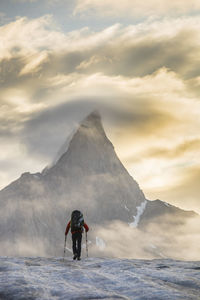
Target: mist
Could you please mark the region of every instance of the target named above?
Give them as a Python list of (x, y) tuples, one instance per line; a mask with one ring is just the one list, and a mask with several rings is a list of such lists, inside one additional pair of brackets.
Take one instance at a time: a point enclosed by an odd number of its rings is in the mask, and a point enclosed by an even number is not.
[(179, 225), (173, 226), (174, 221), (172, 217), (169, 216), (155, 220), (144, 229), (132, 228), (123, 222), (117, 221), (113, 222), (108, 225), (104, 224), (100, 227), (99, 226), (94, 234), (103, 242), (103, 246), (99, 245), (91, 245), (91, 253), (98, 256), (114, 257), (118, 258), (143, 259), (154, 259), (158, 258), (184, 260), (200, 260), (200, 246), (199, 242), (200, 236), (199, 228), (200, 224), (200, 218), (197, 216), (185, 222), (180, 223)]
[[(117, 220), (109, 224), (103, 223), (100, 227), (95, 224), (91, 224), (87, 222), (90, 228), (88, 234), (88, 245), (89, 257), (125, 258), (130, 259), (169, 259), (193, 261), (200, 260), (200, 247), (199, 243), (200, 235), (199, 230), (200, 220), (197, 216), (184, 224), (180, 225), (175, 228), (172, 226), (160, 223), (159, 225), (154, 223), (148, 225), (148, 227), (144, 230), (136, 228), (132, 228), (127, 224)], [(66, 218), (62, 228), (59, 226), (59, 240), (52, 236), (51, 243), (49, 240), (49, 233), (46, 232), (43, 236), (38, 236), (25, 234), (23, 238), (19, 236), (9, 241), (5, 241), (1, 240), (0, 247), (0, 255), (7, 256), (40, 256), (47, 257), (58, 256), (63, 257), (64, 238), (64, 234), (68, 219)], [(72, 247), (71, 234), (69, 233), (67, 237), (66, 252), (66, 257), (72, 257)], [(86, 246), (85, 233), (83, 233), (82, 242), (82, 258), (86, 257)]]

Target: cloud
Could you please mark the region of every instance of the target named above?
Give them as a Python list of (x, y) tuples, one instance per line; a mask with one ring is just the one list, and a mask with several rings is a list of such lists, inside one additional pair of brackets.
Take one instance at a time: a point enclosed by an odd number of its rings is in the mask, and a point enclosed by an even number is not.
[[(163, 70), (151, 77), (147, 77), (142, 80), (138, 78), (134, 79), (129, 79), (121, 77), (110, 77), (100, 74), (96, 74), (89, 76), (85, 76), (78, 74), (58, 76), (49, 78), (49, 83), (45, 82), (47, 86), (51, 86), (51, 96), (48, 91), (46, 96), (43, 95), (43, 102), (47, 97), (48, 108), (46, 105), (40, 109), (33, 111), (33, 105), (31, 106), (32, 110), (31, 115), (24, 124), (23, 137), (23, 143), (30, 146), (33, 151), (42, 151), (45, 156), (48, 148), (52, 156), (55, 152), (56, 146), (60, 145), (73, 128), (74, 121), (79, 121), (94, 109), (99, 109), (103, 115), (108, 133), (114, 130), (120, 129), (124, 131), (130, 141), (130, 133), (138, 137), (142, 134), (143, 137), (153, 135), (175, 124), (180, 120), (176, 120), (176, 115), (170, 112), (170, 101), (168, 109), (161, 108), (162, 101), (160, 102), (154, 98), (154, 93), (158, 93), (162, 94), (162, 90), (167, 88), (162, 84), (163, 80), (168, 81), (168, 92), (170, 92), (170, 82), (173, 95), (174, 83), (173, 74), (168, 74), (167, 70)], [(151, 91), (153, 97), (148, 99), (144, 97), (144, 93), (148, 95)], [(64, 137), (58, 132), (64, 132), (63, 128), (66, 128)], [(152, 87), (153, 83), (156, 87), (154, 92)], [(45, 143), (49, 143), (49, 147), (46, 147)], [(143, 86), (146, 85), (146, 92)], [(130, 96), (132, 94), (136, 97)], [(43, 145), (41, 149), (40, 144)], [(68, 95), (66, 99), (65, 95)]]
[(22, 143), (26, 145), (27, 151), (36, 155), (46, 158), (51, 162), (55, 156), (57, 152), (66, 139), (77, 125), (79, 121), (85, 117), (93, 108), (94, 110), (96, 106), (94, 101), (85, 99), (81, 99), (80, 101), (76, 100), (75, 102), (67, 102), (44, 110), (39, 112), (32, 116), (32, 118), (26, 122), (20, 136)]
[(178, 14), (178, 15), (192, 12), (200, 10), (200, 5), (198, 0), (192, 0), (188, 2), (187, 0), (181, 0), (181, 4), (179, 0), (170, 1), (164, 0), (151, 0), (143, 2), (138, 0), (125, 0), (122, 2), (117, 2), (113, 0), (104, 0), (100, 1), (96, 0), (78, 0), (76, 7), (73, 14), (81, 14), (85, 13), (87, 15), (95, 14), (99, 16), (103, 17), (107, 16), (108, 17), (130, 16), (136, 17), (138, 18), (146, 16), (157, 15), (164, 15), (169, 14), (174, 15)]
[(52, 48), (56, 49), (58, 45), (62, 42), (64, 35), (56, 30), (56, 27), (51, 16), (47, 15), (33, 20), (31, 20), (25, 17), (19, 18), (15, 21), (0, 27), (0, 31), (2, 38), (1, 50), (0, 59), (9, 59), (15, 57), (30, 55), (36, 51), (41, 51), (45, 49), (47, 50)]
[(183, 143), (182, 143), (175, 148), (173, 149), (157, 149), (150, 151), (150, 155), (155, 156), (162, 156), (171, 158), (183, 155), (188, 152), (200, 150), (200, 139), (195, 139), (191, 140), (188, 140)]
[(177, 144), (174, 145), (168, 148), (166, 144), (165, 147), (156, 147), (150, 148), (146, 150), (142, 153), (140, 153), (140, 158), (139, 156), (135, 156), (132, 158), (130, 158), (130, 163), (131, 161), (133, 162), (140, 159), (153, 158), (164, 159), (168, 159), (170, 160), (182, 157), (187, 155), (191, 155), (193, 156), (200, 152), (200, 139), (189, 139), (184, 141), (177, 145)]
[(27, 62), (24, 68), (20, 71), (19, 75), (22, 75), (27, 74), (33, 72), (38, 72), (40, 67), (41, 67), (41, 64), (45, 62), (47, 58), (47, 53), (44, 51), (40, 52), (42, 53), (38, 53), (34, 55), (33, 55), (27, 59)]
[[(200, 201), (198, 196), (199, 194), (198, 184), (200, 179), (200, 165), (198, 164), (195, 165), (187, 168), (186, 168), (185, 172), (183, 175), (181, 186), (182, 189), (180, 189), (181, 193), (177, 193), (179, 194), (179, 197), (177, 197), (177, 203), (181, 203), (181, 194), (185, 196), (188, 200), (188, 203), (185, 203), (185, 204), (188, 210), (189, 209), (196, 207), (199, 207), (198, 212), (200, 212)], [(175, 191), (176, 190), (172, 191), (175, 192)]]
[[(183, 24), (182, 28), (176, 32), (176, 28), (171, 36), (168, 33), (163, 31), (162, 36), (154, 36), (154, 31), (150, 29), (149, 30), (148, 34), (143, 30), (134, 33), (133, 28), (128, 28), (123, 32), (120, 35), (113, 38), (112, 42), (106, 44), (104, 48), (99, 49), (93, 53), (89, 52), (89, 58), (84, 59), (76, 68), (79, 72), (89, 73), (102, 72), (108, 75), (122, 75), (131, 77), (138, 76), (143, 76), (153, 73), (160, 68), (165, 67), (178, 73), (185, 77), (191, 77), (198, 74), (199, 58), (199, 52), (198, 54), (199, 44), (197, 41), (197, 36), (199, 35), (194, 28), (188, 28)], [(160, 24), (158, 22), (158, 29)], [(159, 29), (157, 33), (161, 32)], [(143, 38), (140, 37), (144, 34)]]
[[(124, 28), (117, 24), (99, 32), (93, 32), (86, 28), (65, 34), (59, 31), (50, 16), (46, 16), (38, 19), (30, 20), (23, 18), (2, 27), (0, 31), (4, 41), (4, 46), (1, 50), (1, 55), (2, 63), (7, 65), (12, 58), (12, 64), (20, 66), (21, 70), (21, 75), (36, 75), (40, 74), (47, 75), (58, 73), (67, 74), (77, 72), (83, 74), (105, 73), (109, 76), (114, 76), (119, 75), (132, 77), (148, 75), (163, 67), (165, 67), (185, 77), (191, 78), (198, 75), (199, 65), (199, 33), (196, 26), (200, 23), (199, 18), (186, 18), (175, 20), (148, 22), (133, 26), (129, 26)], [(18, 32), (21, 32), (20, 37)]]
[(159, 194), (161, 199), (168, 202), (172, 203), (177, 206), (187, 210), (193, 210), (200, 214), (199, 188), (200, 172), (200, 168), (199, 164), (195, 164), (190, 166), (184, 166), (181, 168), (176, 170), (176, 177), (174, 182), (172, 181), (167, 187), (165, 186), (159, 187), (153, 191), (154, 190), (147, 189), (147, 193), (155, 196)]
[[(126, 258), (141, 258), (145, 259), (164, 258), (178, 259), (195, 260), (199, 260), (199, 248), (196, 243), (199, 237), (199, 232), (198, 230), (200, 222), (199, 217), (189, 219), (186, 222), (177, 218), (174, 221), (174, 217), (169, 216), (162, 216), (162, 220), (159, 218), (155, 219), (153, 223), (149, 223), (146, 229), (142, 231), (137, 228), (131, 228), (127, 224), (117, 221), (103, 226), (95, 231), (95, 235), (100, 239), (104, 241), (105, 247), (103, 250), (103, 255), (106, 256)], [(102, 256), (102, 249), (95, 253), (95, 246), (90, 251), (94, 252), (97, 256)], [(189, 247), (185, 247), (186, 243)], [(163, 237), (163, 232), (165, 233)]]
[(155, 140), (155, 144), (157, 143), (157, 147), (153, 147), (154, 142), (149, 142), (149, 147), (145, 148), (141, 147), (133, 154), (129, 158), (127, 164), (132, 167), (132, 172), (136, 177), (138, 181), (142, 183), (142, 187), (145, 194), (149, 199), (160, 199), (185, 209), (200, 212), (199, 200), (198, 196), (199, 188), (198, 184), (200, 171), (199, 168), (198, 158), (200, 153), (200, 142), (199, 138), (189, 139), (186, 140), (184, 136), (179, 136), (180, 144), (175, 137), (171, 140), (169, 139), (162, 143), (161, 140), (159, 142)]
[[(187, 17), (176, 19), (153, 20), (125, 27), (117, 24), (97, 32), (84, 28), (70, 32), (61, 32), (50, 15), (35, 19), (19, 18), (14, 22), (0, 27), (0, 31), (4, 45), (0, 53), (1, 112), (0, 124), (1, 142), (19, 149), (13, 156), (9, 150), (7, 156), (2, 158), (1, 187), (25, 171), (39, 171), (52, 160), (74, 125), (94, 109), (99, 109), (102, 115), (107, 134), (113, 143), (120, 158), (148, 195), (154, 195), (157, 190), (156, 198), (161, 198), (163, 194), (160, 187), (168, 186), (173, 182), (180, 183), (180, 173), (185, 170), (184, 166), (197, 163), (198, 158), (196, 154), (199, 148), (199, 66), (199, 35), (198, 26), (200, 22), (198, 17)], [(164, 199), (170, 203), (170, 193)], [(5, 159), (9, 166), (6, 172)], [(194, 179), (196, 190), (199, 184)], [(21, 161), (20, 167), (15, 161)], [(8, 150), (2, 148), (3, 153)], [(187, 201), (183, 194), (183, 201)]]

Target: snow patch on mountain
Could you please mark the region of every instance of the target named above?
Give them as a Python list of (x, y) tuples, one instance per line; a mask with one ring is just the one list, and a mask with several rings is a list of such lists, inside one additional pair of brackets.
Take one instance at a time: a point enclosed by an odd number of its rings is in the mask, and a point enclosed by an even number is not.
[(40, 180), (40, 175), (39, 177), (38, 173), (34, 174), (33, 173), (33, 177), (37, 180)]
[(130, 210), (125, 204), (125, 208), (127, 211), (131, 211)]
[(133, 216), (134, 220), (134, 222), (128, 224), (130, 225), (130, 226), (135, 228), (136, 227), (138, 226), (140, 219), (145, 210), (147, 204), (147, 200), (145, 200), (145, 201), (141, 203), (141, 205), (136, 207), (137, 211), (137, 212), (136, 216)]
[(168, 207), (172, 206), (168, 203), (166, 202), (165, 202), (163, 203)]

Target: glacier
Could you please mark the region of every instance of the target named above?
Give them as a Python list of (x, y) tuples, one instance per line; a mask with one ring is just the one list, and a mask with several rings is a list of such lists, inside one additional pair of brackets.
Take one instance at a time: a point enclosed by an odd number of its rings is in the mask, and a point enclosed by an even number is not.
[(64, 261), (62, 257), (41, 258), (41, 257), (0, 257), (0, 300), (43, 300), (56, 299), (63, 300), (106, 299), (163, 300), (174, 300), (178, 299), (193, 300), (198, 300), (200, 293), (200, 262), (186, 261), (182, 261), (166, 259), (144, 260), (140, 259), (88, 258), (81, 261), (73, 261), (68, 256)]

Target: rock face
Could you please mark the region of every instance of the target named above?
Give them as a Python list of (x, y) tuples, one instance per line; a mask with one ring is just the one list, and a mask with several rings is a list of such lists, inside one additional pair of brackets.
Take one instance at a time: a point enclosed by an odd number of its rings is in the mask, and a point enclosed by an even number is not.
[(72, 210), (76, 209), (80, 209), (83, 213), (88, 223), (98, 225), (116, 220), (132, 224), (133, 227), (147, 224), (153, 217), (165, 214), (180, 214), (187, 217), (193, 214), (188, 213), (160, 201), (148, 201), (145, 197), (138, 184), (129, 174), (120, 161), (115, 152), (112, 144), (107, 138), (102, 125), (100, 116), (98, 112), (94, 112), (81, 122), (79, 127), (69, 140), (67, 148), (56, 162), (51, 167), (47, 168), (40, 173), (33, 174), (25, 173), (17, 180), (9, 185), (0, 192), (1, 217), (0, 220), (0, 236), (1, 240), (0, 255), (24, 255), (24, 253), (34, 255), (34, 249), (39, 249), (40, 255), (61, 255), (65, 227)]

